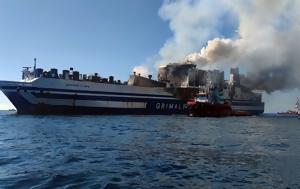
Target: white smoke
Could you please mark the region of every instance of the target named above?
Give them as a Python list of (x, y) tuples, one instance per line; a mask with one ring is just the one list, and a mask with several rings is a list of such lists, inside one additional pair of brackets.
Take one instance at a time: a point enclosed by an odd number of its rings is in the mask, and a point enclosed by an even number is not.
[(185, 56), (191, 52), (194, 51), (204, 45), (207, 41), (207, 40), (221, 35), (220, 30), (223, 20), (221, 19), (227, 11), (222, 7), (224, 7), (222, 1), (214, 0), (197, 0), (199, 1), (191, 0), (177, 0), (173, 1), (165, 0), (162, 6), (159, 11), (159, 15), (160, 15), (162, 19), (169, 22), (169, 27), (173, 33), (173, 37), (168, 40), (160, 50), (159, 54), (161, 58), (157, 63), (158, 65), (162, 65), (166, 64), (170, 62), (178, 62), (182, 61)]
[[(160, 50), (158, 54), (158, 58), (153, 63), (152, 61), (150, 68), (148, 62), (138, 66), (137, 71), (150, 70), (151, 66), (157, 68), (162, 65), (165, 65), (171, 62), (182, 62), (187, 54), (197, 50), (207, 42), (207, 40), (221, 35), (220, 28), (223, 24), (223, 20), (221, 19), (224, 15), (223, 6), (219, 1), (215, 0), (201, 0), (196, 1), (192, 0), (184, 0), (180, 1), (176, 0), (175, 1), (165, 0), (162, 5), (159, 11), (159, 16), (165, 21), (169, 22), (169, 28), (173, 33), (173, 37), (167, 40), (166, 42)], [(227, 14), (228, 17), (232, 16), (231, 14)]]
[(145, 62), (143, 64), (136, 66), (131, 70), (134, 72), (136, 72), (136, 74), (140, 74), (142, 76), (147, 77), (153, 73), (155, 72), (155, 68), (153, 64), (154, 61), (155, 63), (158, 59), (158, 57), (156, 56), (152, 56), (147, 58), (146, 58)]
[(139, 65), (141, 66), (136, 66), (133, 68), (133, 72), (136, 72), (136, 74), (140, 74), (140, 75), (145, 77), (149, 75), (150, 75), (151, 71), (150, 73), (150, 68), (148, 68), (148, 67), (144, 65)]
[[(168, 1), (166, 0), (161, 8), (159, 13), (163, 19), (170, 22), (170, 28), (173, 32), (174, 36), (166, 42), (160, 51), (160, 58), (159, 64), (167, 64), (171, 62), (183, 60), (197, 63), (199, 67), (221, 67), (235, 65), (244, 68), (248, 73), (248, 77), (245, 79), (249, 86), (268, 91), (296, 88), (300, 87), (300, 77), (298, 76), (300, 71), (300, 44), (298, 40), (300, 37), (300, 0), (233, 0), (229, 1), (225, 0), (182, 0)], [(221, 35), (224, 29), (221, 25), (227, 19), (237, 22), (236, 35), (232, 38), (225, 38)], [(198, 49), (202, 50), (199, 52), (194, 52)]]

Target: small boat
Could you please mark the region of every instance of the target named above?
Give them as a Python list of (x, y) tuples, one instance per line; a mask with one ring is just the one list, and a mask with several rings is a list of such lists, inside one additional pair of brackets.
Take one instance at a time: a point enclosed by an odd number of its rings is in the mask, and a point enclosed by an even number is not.
[(290, 117), (289, 116), (293, 117), (296, 116), (300, 116), (300, 99), (298, 98), (294, 108), (295, 109), (289, 110), (286, 112), (278, 112), (277, 114), (280, 116), (286, 116)]
[(224, 117), (231, 116), (232, 112), (231, 106), (230, 102), (217, 100), (213, 96), (215, 95), (211, 94), (208, 94), (204, 92), (201, 92), (193, 99), (188, 100), (187, 105), (188, 103), (189, 110), (189, 114), (190, 116), (203, 117)]

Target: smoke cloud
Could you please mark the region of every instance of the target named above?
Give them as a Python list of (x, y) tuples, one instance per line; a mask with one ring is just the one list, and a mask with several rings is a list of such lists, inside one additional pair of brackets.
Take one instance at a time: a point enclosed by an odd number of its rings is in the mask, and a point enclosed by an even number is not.
[(155, 62), (160, 58), (156, 56), (152, 56), (147, 58), (146, 59), (142, 65), (135, 66), (132, 70), (134, 72), (136, 72), (136, 74), (141, 74), (141, 76), (148, 77), (148, 75), (151, 75), (154, 71), (155, 73), (155, 67), (153, 66), (153, 62)]
[[(238, 66), (246, 71), (246, 76), (242, 78), (246, 86), (252, 89), (261, 89), (270, 92), (287, 89), (300, 88), (300, 44), (298, 40), (300, 37), (300, 0), (188, 0), (175, 0), (173, 1), (165, 0), (158, 14), (165, 20), (169, 22), (170, 28), (174, 34), (173, 37), (166, 42), (159, 52), (160, 58), (156, 65), (163, 65), (172, 62), (191, 62), (196, 63), (199, 68), (209, 69), (210, 68), (227, 68), (231, 66)], [(228, 28), (232, 29), (232, 35), (227, 38), (221, 35), (228, 30)], [(200, 52), (196, 51), (201, 48)]]
[(136, 72), (136, 74), (140, 74), (145, 77), (146, 75), (147, 77), (150, 73), (149, 68), (143, 65), (139, 66), (135, 66), (133, 69), (133, 72)]

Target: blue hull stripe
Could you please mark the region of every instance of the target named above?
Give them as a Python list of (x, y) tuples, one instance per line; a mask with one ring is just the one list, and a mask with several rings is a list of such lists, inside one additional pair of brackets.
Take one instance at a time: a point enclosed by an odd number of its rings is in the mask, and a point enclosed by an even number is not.
[[(17, 109), (19, 114), (57, 114), (61, 115), (68, 114), (89, 114), (93, 115), (95, 114), (99, 115), (108, 114), (124, 114), (131, 115), (129, 114), (138, 115), (162, 115), (183, 114), (187, 114), (189, 110), (184, 108), (184, 103), (180, 101), (174, 101), (158, 99), (150, 99), (147, 103), (147, 108), (116, 108), (94, 107), (67, 106), (61, 105), (37, 104), (32, 104), (27, 101), (20, 93), (16, 92), (5, 92), (5, 94), (11, 101)], [(177, 104), (179, 108), (167, 108), (167, 104)], [(157, 103), (164, 103), (166, 107), (162, 108), (162, 104), (158, 109)]]
[(82, 95), (78, 95), (60, 94), (40, 93), (38, 93), (32, 92), (33, 95), (38, 98), (60, 99), (65, 99), (84, 100), (97, 100), (112, 101), (116, 101), (135, 102), (147, 102), (151, 101), (160, 102), (177, 103), (181, 103), (184, 102), (176, 99), (173, 100), (171, 99), (159, 99), (145, 98), (127, 97), (122, 97), (104, 96), (98, 96)]
[(149, 94), (133, 93), (129, 93), (113, 92), (95, 91), (79, 90), (61, 89), (46, 88), (32, 87), (28, 87), (10, 86), (3, 86), (0, 88), (5, 89), (13, 89), (18, 90), (16, 89), (25, 90), (34, 90), (41, 91), (39, 90), (46, 91), (64, 92), (81, 93), (98, 94), (118, 95), (135, 96), (140, 96), (157, 97), (174, 97), (171, 95), (155, 95)]

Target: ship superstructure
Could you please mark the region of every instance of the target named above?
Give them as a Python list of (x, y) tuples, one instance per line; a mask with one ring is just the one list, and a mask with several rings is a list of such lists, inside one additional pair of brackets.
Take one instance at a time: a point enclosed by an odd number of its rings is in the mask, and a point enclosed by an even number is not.
[[(203, 91), (207, 93), (212, 93), (212, 89), (218, 89), (219, 93), (218, 95), (225, 101), (230, 102), (233, 114), (234, 115), (258, 115), (264, 113), (264, 104), (262, 101), (262, 97), (261, 93), (254, 92), (243, 85), (243, 84), (240, 78), (239, 69), (237, 68), (231, 68), (230, 73), (230, 79), (225, 81), (224, 76), (224, 72), (219, 70), (205, 70), (197, 69), (196, 65), (192, 64), (182, 64), (174, 63), (160, 68), (159, 71), (158, 80), (161, 82), (165, 82), (167, 86), (172, 88), (191, 89), (191, 88), (199, 91)], [(197, 93), (188, 93), (190, 94), (189, 98), (193, 98)]]

